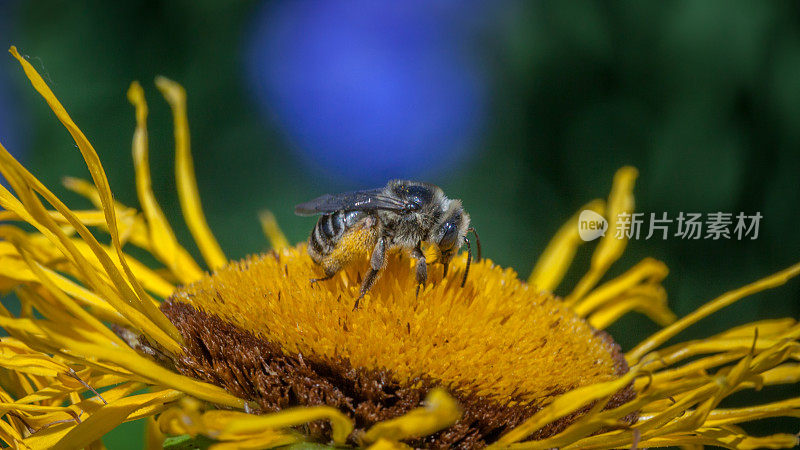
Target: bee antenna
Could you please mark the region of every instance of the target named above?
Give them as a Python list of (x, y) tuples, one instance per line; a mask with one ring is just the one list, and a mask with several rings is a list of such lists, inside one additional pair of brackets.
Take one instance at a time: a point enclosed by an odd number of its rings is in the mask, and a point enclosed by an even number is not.
[(461, 285), (462, 289), (465, 285), (469, 271), (471, 263), (472, 255), (471, 249), (470, 242), (465, 235), (464, 240), (465, 244), (466, 242), (467, 247), (467, 251), (468, 255), (467, 260), (464, 276), (461, 283)]
[(477, 232), (474, 227), (469, 227), (471, 228), (468, 228), (467, 232), (471, 232), (475, 235), (477, 247), (477, 255), (476, 262), (480, 261), (482, 258), (481, 245), (479, 237)]

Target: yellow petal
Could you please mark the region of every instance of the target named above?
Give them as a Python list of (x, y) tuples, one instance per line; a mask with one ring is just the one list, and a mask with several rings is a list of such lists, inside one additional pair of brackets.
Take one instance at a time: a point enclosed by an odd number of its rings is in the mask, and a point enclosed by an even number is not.
[(657, 332), (627, 353), (626, 357), (630, 363), (635, 363), (646, 353), (653, 350), (691, 325), (713, 313), (747, 296), (782, 285), (791, 278), (800, 274), (800, 262), (784, 270), (742, 287), (724, 294), (711, 301), (669, 326)]
[(608, 416), (611, 412), (600, 413), (606, 406), (610, 398), (606, 398), (595, 403), (588, 412), (583, 415), (576, 421), (569, 425), (566, 429), (554, 436), (542, 440), (517, 443), (509, 445), (508, 448), (519, 449), (544, 449), (561, 448), (573, 442), (582, 437), (590, 435), (602, 428), (610, 428), (625, 427), (629, 426), (618, 419), (626, 414), (618, 413), (612, 417)]
[(406, 450), (411, 449), (411, 447), (402, 443), (402, 442), (393, 441), (381, 438), (379, 439), (368, 447), (368, 450)]
[(762, 381), (764, 385), (787, 384), (795, 384), (800, 382), (800, 364), (784, 364), (762, 373)]
[(632, 288), (622, 296), (607, 302), (588, 318), (589, 323), (597, 329), (601, 330), (607, 327), (629, 311), (637, 311), (646, 315), (661, 326), (666, 326), (674, 322), (677, 318), (667, 305), (667, 295), (663, 287), (659, 285), (644, 285)]
[[(47, 400), (60, 400), (67, 394), (74, 392), (82, 393), (86, 390), (85, 386), (77, 381), (75, 378), (67, 378), (70, 383), (59, 381), (51, 381), (49, 385), (17, 400), (16, 403), (28, 403), (41, 402)], [(77, 374), (85, 383), (95, 389), (101, 389), (109, 386), (118, 385), (127, 381), (128, 378), (115, 375), (109, 375), (103, 374), (96, 376), (86, 376), (91, 369), (85, 369), (83, 373)], [(66, 377), (66, 373), (58, 375)]]
[(261, 223), (263, 232), (268, 239), (273, 249), (279, 252), (290, 247), (290, 245), (286, 237), (280, 228), (274, 215), (271, 211), (265, 210), (259, 214), (259, 219)]
[(796, 397), (791, 399), (754, 406), (740, 408), (718, 409), (710, 412), (708, 420), (703, 425), (711, 427), (738, 423), (772, 417), (800, 417), (800, 397)]
[[(196, 399), (189, 397), (183, 397), (177, 405), (170, 408), (160, 414), (156, 421), (160, 432), (166, 435), (180, 435), (187, 434), (194, 436), (203, 431), (203, 422), (200, 410), (201, 403)], [(214, 437), (218, 434), (217, 427), (214, 427)]]
[(270, 448), (276, 448), (285, 446), (302, 441), (301, 437), (294, 434), (289, 434), (285, 432), (270, 430), (265, 430), (245, 439), (216, 443), (209, 446), (209, 450), (242, 450), (249, 449), (258, 450)]
[(22, 441), (23, 439), (21, 433), (15, 429), (12, 425), (0, 419), (0, 440), (11, 448), (20, 448), (29, 449), (30, 447), (26, 445)]
[(88, 447), (87, 445), (87, 450), (106, 450), (106, 448), (102, 441), (99, 439), (92, 442)]
[(528, 283), (543, 291), (553, 291), (560, 283), (573, 260), (578, 247), (584, 242), (578, 232), (578, 224), (580, 213), (584, 210), (591, 210), (601, 215), (604, 214), (605, 204), (602, 200), (596, 199), (584, 206), (560, 228), (538, 259), (528, 279)]
[[(162, 298), (170, 296), (175, 290), (175, 286), (154, 271), (127, 254), (123, 252), (122, 254), (131, 271), (142, 286), (148, 291)], [(99, 261), (95, 258), (91, 248), (84, 242), (80, 239), (72, 239), (73, 243), (78, 250), (82, 252), (87, 261), (95, 266), (98, 272), (102, 272), (103, 268)], [(119, 260), (119, 254), (111, 248), (102, 245), (100, 246), (112, 260), (117, 267), (121, 267)]]
[(50, 358), (43, 354), (30, 353), (24, 354), (17, 353), (17, 350), (9, 345), (9, 338), (4, 338), (0, 343), (0, 366), (8, 370), (12, 370), (24, 373), (48, 377), (55, 377), (62, 372), (68, 372), (69, 368), (64, 365), (54, 361)]
[(639, 445), (645, 448), (665, 447), (683, 445), (696, 445), (700, 448), (705, 448), (702, 446), (711, 446), (733, 448), (741, 450), (772, 448), (792, 448), (800, 444), (800, 440), (796, 435), (786, 434), (779, 434), (763, 437), (755, 437), (744, 434), (727, 434), (718, 438), (713, 438), (702, 436), (695, 436), (679, 435), (656, 438), (640, 441)]
[(227, 263), (227, 259), (210, 229), (202, 209), (190, 150), (188, 121), (186, 111), (186, 95), (184, 90), (178, 83), (163, 77), (157, 77), (156, 85), (170, 105), (173, 113), (176, 154), (176, 180), (181, 206), (187, 225), (207, 263), (214, 270), (219, 269)]
[[(135, 210), (117, 202), (116, 207), (120, 215), (130, 216), (132, 219), (125, 230), (132, 244), (147, 251), (157, 259), (166, 265), (168, 260), (177, 260), (176, 265), (180, 267), (197, 267), (197, 263), (187, 250), (177, 243), (173, 254), (163, 255), (154, 248), (156, 243), (151, 240), (150, 231), (144, 220), (137, 214)], [(83, 180), (69, 177), (64, 177), (64, 183), (65, 187), (85, 197), (91, 201), (96, 205), (101, 205), (98, 192), (95, 186)]]
[(353, 430), (353, 424), (350, 419), (335, 408), (323, 406), (305, 407), (292, 408), (260, 416), (242, 413), (221, 411), (210, 411), (206, 413), (211, 415), (217, 423), (224, 420), (223, 431), (226, 435), (235, 434), (247, 434), (266, 429), (280, 429), (299, 425), (318, 420), (329, 420), (332, 428), (332, 437), (335, 443), (342, 445)]
[(68, 311), (84, 324), (91, 328), (110, 342), (120, 345), (124, 345), (123, 341), (97, 319), (90, 314), (76, 302), (57, 287), (50, 279), (48, 275), (37, 262), (33, 261), (30, 255), (25, 249), (27, 245), (24, 240), (12, 235), (11, 238), (13, 244), (17, 245), (21, 254), (32, 271), (37, 277), (39, 281), (58, 301), (58, 306), (66, 311)]
[[(121, 265), (128, 280), (134, 291), (129, 293), (127, 285), (123, 286), (122, 275), (118, 275), (110, 260), (104, 253), (96, 250), (95, 252), (118, 289), (122, 291), (128, 301), (137, 305), (140, 309), (159, 329), (170, 337), (172, 341), (157, 336), (159, 343), (174, 351), (179, 351), (180, 336), (177, 330), (148, 298), (128, 267), (122, 254), (113, 199), (108, 181), (97, 154), (85, 136), (74, 122), (38, 73), (12, 46), (9, 51), (20, 63), (33, 86), (43, 97), (57, 117), (72, 136), (83, 156), (95, 184), (98, 188), (112, 241), (112, 245), (119, 254)], [(97, 242), (84, 225), (80, 223), (56, 197), (7, 154), (4, 160), (9, 166), (14, 167), (26, 182), (66, 217), (70, 219), (70, 223), (91, 247)], [(3, 147), (1, 154), (7, 153)], [(39, 204), (37, 199), (33, 205)]]
[[(87, 226), (100, 226), (105, 225), (105, 216), (102, 211), (90, 210), (86, 210), (80, 211), (74, 210), (73, 213), (80, 222)], [(24, 219), (12, 211), (0, 211), (0, 222), (5, 221), (24, 221)], [(58, 211), (52, 210), (47, 210), (48, 213), (53, 221), (61, 225), (69, 224), (68, 222)], [(133, 216), (132, 212), (127, 212), (125, 216)]]
[[(161, 317), (161, 322), (165, 322), (178, 334), (174, 327), (152, 303), (151, 299), (144, 303), (132, 292), (124, 277), (116, 269), (111, 260), (85, 226), (78, 221), (68, 208), (27, 171), (0, 144), (0, 169), (22, 198), (25, 207), (8, 192), (4, 187), (0, 186), (0, 205), (17, 213), (44, 234), (60, 249), (64, 256), (71, 259), (77, 269), (81, 271), (81, 276), (114, 305), (116, 309), (133, 323), (137, 324), (148, 335), (152, 334), (152, 338), (166, 347), (179, 351), (179, 344), (165, 334), (164, 328), (160, 328), (146, 317), (142, 309), (150, 312), (153, 317)], [(120, 288), (127, 302), (118, 297), (117, 293), (102, 282), (67, 236), (50, 218), (37, 196), (32, 193), (31, 188), (35, 190), (48, 200), (70, 223), (79, 232), (106, 269), (107, 273), (114, 282), (116, 288)]]
[(581, 299), (595, 286), (610, 267), (622, 254), (627, 244), (627, 238), (618, 239), (616, 235), (617, 221), (619, 214), (624, 213), (632, 214), (634, 207), (634, 201), (633, 190), (634, 184), (639, 172), (633, 167), (623, 167), (616, 172), (609, 197), (606, 210), (608, 223), (608, 231), (600, 240), (592, 256), (590, 269), (578, 283), (571, 293), (564, 300), (570, 305)]
[[(40, 265), (40, 269), (54, 284), (59, 289), (69, 295), (82, 305), (89, 307), (92, 313), (102, 319), (112, 321), (119, 324), (126, 324), (126, 320), (105, 301), (92, 292), (52, 270)], [(11, 287), (15, 286), (22, 282), (40, 284), (40, 277), (34, 273), (15, 247), (9, 242), (2, 241), (0, 245), (0, 252), (8, 256), (0, 256), (0, 285), (4, 280)], [(39, 250), (46, 250), (38, 245), (35, 239), (25, 240), (30, 245), (29, 249), (31, 254), (39, 253)], [(46, 257), (37, 255), (36, 259), (41, 263)], [(48, 253), (59, 252), (51, 247), (46, 249)], [(1, 230), (0, 234), (5, 234)]]
[(198, 279), (203, 273), (193, 260), (185, 258), (179, 259), (178, 254), (186, 251), (179, 245), (172, 229), (158, 203), (152, 190), (148, 152), (148, 137), (146, 125), (147, 109), (143, 91), (138, 82), (133, 82), (128, 91), (128, 99), (136, 108), (136, 129), (134, 133), (133, 146), (134, 165), (136, 173), (136, 182), (138, 198), (147, 220), (154, 255), (166, 264), (182, 283), (187, 284)]
[(779, 319), (770, 319), (758, 321), (731, 328), (726, 331), (721, 333), (716, 336), (718, 338), (743, 337), (748, 337), (752, 338), (757, 329), (759, 337), (775, 337), (784, 333), (798, 324), (797, 320), (790, 318), (783, 318)]
[(166, 437), (159, 428), (154, 415), (152, 415), (147, 417), (146, 421), (145, 438), (145, 450), (163, 450), (164, 441)]
[[(135, 209), (126, 206), (115, 200), (114, 206), (120, 219), (120, 238), (125, 237), (125, 243), (128, 240), (135, 245), (151, 252), (151, 245), (147, 228), (143, 218), (137, 214)], [(102, 209), (102, 202), (97, 188), (92, 184), (87, 181), (78, 178), (70, 177), (65, 177), (61, 180), (64, 187), (88, 199), (95, 206)], [(100, 226), (108, 232), (108, 225), (104, 221)]]
[(68, 449), (81, 448), (88, 445), (102, 436), (106, 433), (125, 421), (135, 411), (156, 402), (172, 401), (174, 397), (173, 391), (161, 391), (156, 393), (137, 395), (123, 398), (105, 405), (93, 413), (89, 417), (62, 436), (58, 436), (57, 442), (36, 442), (37, 445), (50, 444), (47, 448), (58, 449)]
[(461, 416), (461, 411), (455, 399), (450, 396), (445, 390), (438, 388), (431, 390), (426, 396), (423, 407), (414, 409), (397, 418), (377, 423), (368, 430), (363, 437), (364, 441), (368, 443), (380, 440), (398, 441), (428, 435), (449, 427), (455, 423)]
[(664, 263), (651, 258), (646, 258), (618, 277), (606, 283), (595, 289), (585, 297), (573, 305), (573, 309), (581, 316), (585, 316), (603, 306), (604, 303), (622, 295), (627, 291), (638, 285), (645, 283), (655, 284), (660, 282), (665, 278), (668, 273), (668, 269)]
[(89, 358), (107, 361), (118, 365), (132, 372), (154, 384), (170, 387), (207, 401), (218, 404), (239, 408), (243, 408), (245, 401), (235, 397), (223, 389), (173, 372), (140, 355), (128, 347), (118, 349), (114, 349), (86, 342), (79, 342), (52, 329), (43, 329), (49, 334), (51, 342), (59, 342), (63, 348), (69, 349), (70, 353), (84, 360)]
[(521, 441), (540, 428), (569, 414), (594, 401), (609, 397), (622, 389), (631, 382), (639, 370), (638, 366), (631, 369), (628, 373), (617, 379), (607, 382), (590, 385), (578, 388), (561, 395), (520, 425), (505, 434), (497, 441), (493, 447), (499, 447)]

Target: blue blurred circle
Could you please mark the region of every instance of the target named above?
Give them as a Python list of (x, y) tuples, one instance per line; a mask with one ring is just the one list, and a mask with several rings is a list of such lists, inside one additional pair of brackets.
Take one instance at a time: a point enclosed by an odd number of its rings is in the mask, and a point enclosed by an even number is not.
[(434, 177), (446, 169), (458, 166), (475, 147), (486, 115), (486, 87), (478, 65), (469, 58), (470, 21), (464, 14), (480, 14), (478, 9), (458, 2), (438, 3), (422, 1), (385, 2), (357, 1), (285, 1), (262, 8), (257, 14), (247, 56), (248, 76), (259, 103), (277, 120), (305, 161), (322, 172), (361, 184), (380, 184), (393, 177)]

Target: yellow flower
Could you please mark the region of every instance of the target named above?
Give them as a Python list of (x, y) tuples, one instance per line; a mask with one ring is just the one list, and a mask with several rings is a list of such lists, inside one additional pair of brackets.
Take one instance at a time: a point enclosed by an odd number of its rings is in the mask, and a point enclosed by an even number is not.
[[(71, 211), (0, 145), (0, 169), (16, 195), (0, 186), (0, 246), (0, 290), (16, 292), (23, 306), (18, 316), (0, 308), (0, 325), (9, 335), (0, 340), (0, 440), (15, 448), (102, 448), (100, 437), (123, 422), (148, 417), (147, 446), (159, 449), (167, 436), (183, 436), (219, 448), (266, 448), (306, 441), (385, 448), (416, 446), (601, 448), (716, 445), (729, 448), (791, 447), (799, 443), (796, 434), (751, 437), (738, 424), (767, 417), (800, 415), (800, 397), (737, 408), (720, 408), (720, 402), (737, 391), (781, 384), (797, 385), (800, 374), (800, 326), (793, 318), (749, 323), (703, 340), (664, 345), (688, 326), (751, 294), (780, 285), (800, 273), (800, 264), (720, 296), (679, 320), (668, 310), (662, 282), (668, 268), (654, 259), (645, 259), (614, 280), (602, 281), (608, 269), (623, 253), (627, 241), (604, 236), (595, 248), (589, 271), (563, 300), (550, 293), (559, 285), (580, 243), (576, 215), (562, 227), (540, 258), (527, 282), (487, 260), (476, 263), (464, 289), (459, 284), (467, 259), (457, 257), (447, 278), (433, 267), (429, 285), (416, 297), (410, 260), (393, 254), (383, 275), (357, 311), (351, 310), (364, 267), (352, 266), (329, 281), (311, 286), (308, 280), (320, 274), (300, 245), (291, 248), (269, 212), (262, 215), (262, 225), (275, 250), (237, 262), (229, 262), (209, 229), (202, 212), (190, 154), (184, 90), (163, 77), (155, 82), (172, 108), (175, 120), (176, 176), (182, 211), (211, 275), (179, 244), (152, 192), (148, 165), (147, 110), (141, 86), (134, 82), (127, 94), (137, 113), (133, 150), (141, 212), (115, 202), (97, 153), (32, 66), (11, 47), (29, 79), (73, 137), (89, 169), (93, 182), (67, 178), (67, 187), (88, 197), (97, 209)], [(630, 310), (643, 313), (665, 327), (624, 355), (603, 329)], [(584, 207), (613, 218), (633, 210), (634, 168), (618, 171), (608, 201), (595, 200)], [(151, 254), (161, 267), (153, 269), (137, 261), (128, 251), (132, 246)]]

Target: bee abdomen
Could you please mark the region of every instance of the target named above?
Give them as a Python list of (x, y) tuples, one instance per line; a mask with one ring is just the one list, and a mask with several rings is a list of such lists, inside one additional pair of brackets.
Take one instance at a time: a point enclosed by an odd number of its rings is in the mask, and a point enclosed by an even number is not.
[(309, 239), (309, 253), (316, 260), (330, 253), (347, 228), (346, 213), (342, 210), (331, 214), (327, 214), (320, 217), (313, 230)]

